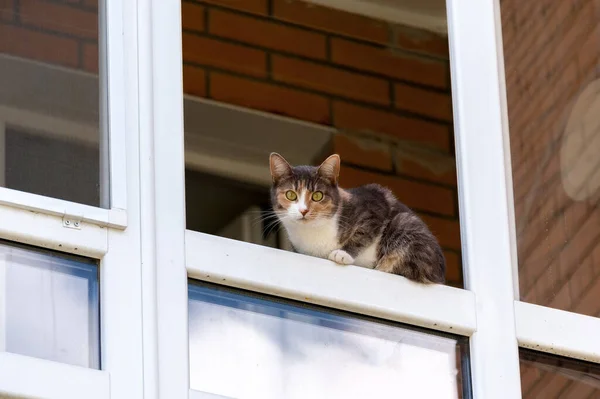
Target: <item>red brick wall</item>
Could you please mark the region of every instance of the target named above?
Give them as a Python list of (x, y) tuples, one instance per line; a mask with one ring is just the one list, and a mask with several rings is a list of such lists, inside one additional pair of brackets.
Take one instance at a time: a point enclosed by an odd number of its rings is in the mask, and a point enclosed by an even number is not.
[[(504, 36), (508, 105), (518, 239), (521, 295), (524, 300), (596, 316), (600, 315), (600, 300), (596, 300), (592, 308), (583, 295), (590, 290), (600, 299), (600, 229), (600, 212), (597, 208), (597, 196), (590, 201), (576, 201), (567, 196), (561, 172), (560, 154), (568, 118), (579, 95), (590, 83), (600, 77), (600, 0), (579, 1), (575, 0), (533, 2), (524, 6), (516, 0), (503, 0), (501, 4)], [(591, 127), (590, 135), (600, 134), (598, 127)]]
[[(586, 200), (575, 200), (568, 196), (564, 186), (563, 172), (580, 166), (561, 163), (561, 151), (566, 139), (565, 132), (568, 119), (579, 96), (586, 87), (600, 75), (600, 0), (546, 0), (527, 2), (516, 0), (502, 0), (501, 4), (507, 86), (508, 108), (514, 187), (516, 221), (518, 244), (520, 295), (525, 301), (594, 316), (600, 316), (600, 211), (598, 204), (600, 193), (595, 192)], [(534, 367), (523, 365), (522, 370), (523, 393), (526, 398), (553, 398), (558, 396), (573, 399), (595, 397), (588, 385), (573, 382), (559, 375), (542, 371)], [(597, 118), (596, 126), (586, 126), (587, 145), (600, 135), (600, 124)]]
[[(349, 186), (378, 181), (391, 187), (400, 198), (424, 217), (444, 247), (448, 264), (448, 279), (450, 284), (462, 286), (459, 227), (457, 209), (447, 39), (430, 33), (291, 0), (182, 0), (184, 75), (185, 93), (339, 128), (333, 144), (335, 151), (341, 154), (344, 165), (341, 173), (342, 185)], [(95, 0), (0, 0), (0, 52), (97, 73), (97, 9)]]
[(65, 0), (61, 1), (41, 0), (0, 0), (0, 53), (8, 54), (67, 67), (76, 68), (96, 73), (98, 69), (98, 50), (97, 45), (98, 31), (97, 2), (88, 0)]

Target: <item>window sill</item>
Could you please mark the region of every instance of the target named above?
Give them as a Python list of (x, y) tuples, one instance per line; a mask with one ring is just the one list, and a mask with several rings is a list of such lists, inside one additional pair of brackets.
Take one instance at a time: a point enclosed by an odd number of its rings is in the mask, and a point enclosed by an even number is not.
[(514, 301), (516, 333), (518, 342), (521, 347), (598, 363), (600, 362), (600, 342), (594, 332), (600, 331), (600, 318), (593, 317), (519, 301)]
[(22, 209), (54, 216), (78, 218), (81, 221), (97, 225), (103, 227), (108, 227), (123, 230), (127, 227), (127, 214), (125, 210), (116, 208), (112, 209), (105, 209), (58, 199), (43, 196), (11, 189), (0, 187), (0, 205)]
[(10, 396), (43, 399), (108, 399), (110, 395), (109, 373), (105, 371), (94, 370), (30, 357), (2, 352), (0, 358), (0, 398), (4, 395)]
[(446, 332), (469, 336), (476, 330), (475, 297), (470, 291), (442, 285), (426, 286), (412, 282), (403, 277), (354, 266), (339, 266), (330, 261), (289, 252), (186, 230), (186, 264), (189, 277), (196, 279), (230, 286), (358, 313)]
[(0, 200), (0, 238), (8, 240), (74, 254), (100, 259), (105, 255), (108, 249), (108, 232), (106, 228), (93, 224), (84, 223), (78, 228), (69, 228), (64, 225), (63, 215), (59, 215), (55, 212), (38, 212), (30, 209), (24, 211), (22, 206), (7, 206)]

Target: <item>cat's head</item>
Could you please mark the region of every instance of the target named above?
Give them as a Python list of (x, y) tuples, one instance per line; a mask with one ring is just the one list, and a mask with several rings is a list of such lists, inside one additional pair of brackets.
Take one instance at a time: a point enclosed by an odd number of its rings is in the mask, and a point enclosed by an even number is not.
[(270, 168), (273, 184), (271, 190), (271, 199), (274, 212), (284, 222), (304, 224), (304, 223), (317, 224), (328, 220), (336, 214), (340, 200), (340, 192), (338, 188), (338, 179), (340, 168), (340, 157), (336, 154), (330, 156), (319, 166), (292, 166), (280, 155), (273, 152), (270, 156)]

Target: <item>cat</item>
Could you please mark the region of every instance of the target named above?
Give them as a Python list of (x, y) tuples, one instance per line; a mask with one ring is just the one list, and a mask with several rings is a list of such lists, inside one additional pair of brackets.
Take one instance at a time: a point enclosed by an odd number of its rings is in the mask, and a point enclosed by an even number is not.
[(336, 154), (330, 156), (319, 166), (292, 166), (278, 153), (270, 153), (270, 170), (272, 178), (271, 201), (273, 211), (285, 229), (294, 250), (302, 254), (325, 258), (344, 265), (355, 265), (400, 275), (417, 282), (427, 284), (445, 282), (445, 259), (439, 243), (423, 221), (410, 209), (396, 198), (389, 189), (376, 184), (370, 184), (347, 190), (338, 186), (341, 158)]

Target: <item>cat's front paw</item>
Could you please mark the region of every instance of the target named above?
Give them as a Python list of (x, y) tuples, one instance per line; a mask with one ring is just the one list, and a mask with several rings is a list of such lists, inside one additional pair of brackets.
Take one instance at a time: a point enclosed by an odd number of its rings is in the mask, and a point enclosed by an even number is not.
[(328, 257), (330, 261), (331, 260), (339, 264), (348, 265), (352, 264), (354, 262), (354, 258), (345, 251), (340, 249), (338, 249), (331, 252)]

